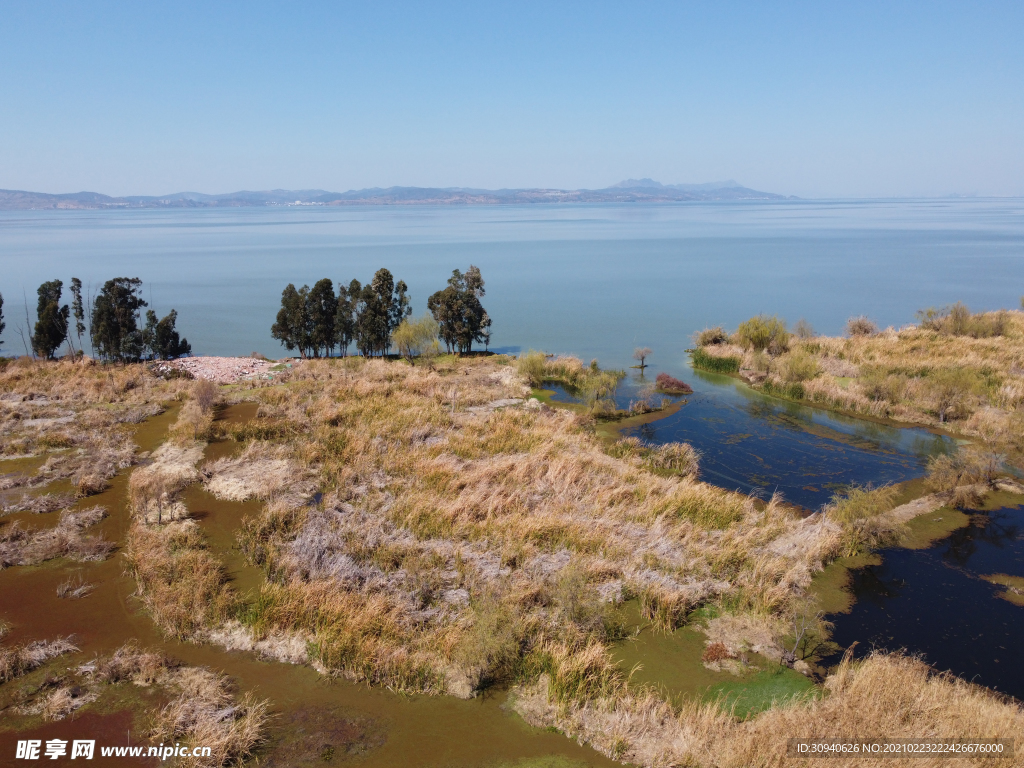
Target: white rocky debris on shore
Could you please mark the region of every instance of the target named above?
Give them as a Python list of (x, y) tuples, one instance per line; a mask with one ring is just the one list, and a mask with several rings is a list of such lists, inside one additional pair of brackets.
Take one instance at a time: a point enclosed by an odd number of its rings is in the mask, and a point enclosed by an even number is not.
[[(220, 384), (227, 384), (242, 380), (268, 379), (273, 377), (273, 369), (280, 364), (276, 362), (253, 357), (205, 357), (189, 357), (161, 363), (157, 370), (169, 370), (174, 369), (188, 372), (197, 379), (205, 379)], [(291, 363), (285, 363), (289, 368)]]

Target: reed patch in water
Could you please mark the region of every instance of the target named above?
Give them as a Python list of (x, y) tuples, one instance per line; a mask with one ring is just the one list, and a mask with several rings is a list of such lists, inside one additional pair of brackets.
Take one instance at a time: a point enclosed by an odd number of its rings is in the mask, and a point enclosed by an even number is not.
[(740, 368), (741, 358), (734, 356), (719, 356), (710, 354), (707, 350), (702, 347), (693, 350), (691, 353), (691, 361), (694, 367), (708, 372), (724, 374), (737, 374)]

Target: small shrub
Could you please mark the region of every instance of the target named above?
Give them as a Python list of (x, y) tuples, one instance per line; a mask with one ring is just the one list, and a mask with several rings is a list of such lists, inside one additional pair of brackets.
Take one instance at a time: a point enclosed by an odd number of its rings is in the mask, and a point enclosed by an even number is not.
[(707, 646), (702, 656), (703, 663), (713, 663), (735, 658), (735, 655), (730, 652), (723, 642), (713, 642)]
[(277, 421), (257, 418), (243, 424), (231, 426), (228, 430), (228, 435), (237, 442), (258, 441), (271, 441), (283, 439), (296, 434), (296, 428), (292, 423), (284, 421)]
[(872, 336), (878, 332), (878, 326), (864, 315), (849, 318), (846, 324), (846, 332), (848, 336), (853, 337)]
[(716, 327), (707, 328), (695, 333), (692, 338), (697, 347), (702, 347), (722, 344), (728, 342), (728, 334), (722, 326), (714, 326)]
[(418, 356), (433, 358), (440, 354), (440, 346), (438, 337), (439, 329), (439, 324), (431, 315), (425, 314), (422, 318), (415, 320), (408, 318), (404, 319), (392, 335), (392, 342), (402, 356), (411, 362)]
[(903, 524), (893, 522), (884, 515), (893, 509), (898, 490), (889, 484), (876, 489), (869, 486), (851, 486), (844, 494), (835, 494), (824, 512), (844, 528), (841, 538), (841, 550), (844, 555), (853, 555), (866, 546), (876, 546), (895, 542), (906, 528)]
[(998, 454), (971, 449), (960, 448), (956, 453), (933, 456), (929, 459), (926, 480), (926, 487), (935, 492), (951, 492), (962, 486), (992, 483), (998, 475), (1004, 458)]
[(714, 356), (709, 354), (699, 347), (691, 355), (691, 361), (694, 368), (711, 372), (725, 374), (738, 373), (740, 366), (740, 358), (731, 356), (723, 357)]
[(55, 433), (53, 434), (44, 435), (38, 439), (37, 443), (39, 447), (45, 450), (56, 450), (69, 448), (75, 446), (75, 439), (65, 433)]
[(800, 340), (807, 340), (816, 336), (815, 330), (809, 322), (802, 318), (794, 325), (794, 333)]
[(628, 437), (617, 440), (608, 451), (609, 455), (618, 458), (628, 459), (642, 457), (646, 455), (649, 449), (638, 437)]
[(850, 525), (862, 520), (873, 518), (892, 509), (898, 492), (896, 486), (887, 485), (877, 488), (872, 488), (868, 486), (851, 486), (845, 493), (834, 495), (828, 509), (831, 517), (837, 522), (844, 525)]
[(639, 592), (640, 611), (642, 616), (652, 622), (655, 629), (665, 632), (671, 632), (683, 624), (691, 606), (686, 597), (678, 593), (664, 591), (663, 589), (652, 587), (646, 587)]
[(147, 685), (155, 682), (169, 669), (174, 668), (177, 664), (161, 654), (140, 649), (135, 641), (130, 640), (111, 656), (98, 662), (95, 675), (98, 681), (108, 684), (117, 684), (122, 682), (131, 681), (141, 685)]
[(539, 672), (549, 673), (549, 696), (557, 703), (564, 706), (613, 695), (621, 690), (623, 683), (622, 673), (612, 659), (608, 650), (598, 642), (593, 642), (581, 648), (572, 648), (562, 644), (545, 646), (538, 651)]
[(756, 372), (766, 374), (770, 372), (771, 366), (771, 359), (768, 353), (761, 351), (752, 350), (745, 355), (742, 366), (744, 368)]
[(80, 476), (76, 483), (76, 495), (83, 498), (89, 496), (98, 494), (107, 489), (110, 485), (108, 479), (99, 474), (90, 473)]
[(216, 385), (211, 381), (204, 379), (199, 379), (192, 385), (191, 394), (191, 398), (199, 407), (204, 414), (209, 412), (218, 399), (218, 390)]
[(516, 606), (503, 602), (493, 595), (487, 594), (473, 605), (473, 622), (470, 630), (461, 637), (453, 655), (457, 663), (468, 675), (476, 691), (498, 683), (505, 683), (514, 680), (520, 673), (525, 636), (526, 621)]
[(685, 476), (696, 477), (698, 473), (700, 453), (688, 443), (673, 442), (650, 448), (642, 463), (648, 468), (666, 470)]
[(688, 384), (663, 372), (658, 374), (656, 378), (656, 385), (658, 389), (671, 394), (692, 394), (693, 390)]
[(211, 435), (213, 424), (212, 408), (204, 411), (195, 399), (187, 401), (181, 409), (176, 421), (169, 430), (169, 438), (178, 443), (186, 443), (207, 440)]
[(788, 348), (790, 335), (786, 329), (785, 322), (776, 316), (767, 316), (762, 314), (751, 318), (739, 325), (736, 335), (740, 345), (747, 349), (752, 349), (756, 351), (766, 351), (774, 355), (780, 354)]
[(585, 379), (580, 389), (585, 401), (595, 404), (600, 401), (613, 399), (623, 375), (617, 371), (599, 371)]
[(797, 383), (810, 380), (816, 377), (819, 371), (817, 362), (812, 356), (803, 352), (794, 352), (781, 360), (781, 374), (786, 383)]
[(897, 374), (891, 374), (880, 368), (863, 368), (859, 381), (859, 385), (866, 396), (874, 401), (886, 401), (894, 404), (900, 402), (906, 394), (908, 380), (905, 376)]
[(95, 588), (93, 584), (85, 582), (80, 574), (75, 577), (67, 579), (58, 586), (56, 592), (58, 598), (65, 599), (79, 599), (86, 596)]
[(965, 510), (975, 510), (980, 509), (986, 495), (978, 489), (977, 486), (962, 486), (954, 489), (951, 493), (949, 504), (956, 509)]
[(945, 423), (949, 419), (968, 415), (968, 407), (971, 396), (978, 392), (980, 385), (977, 374), (972, 370), (961, 367), (939, 369), (931, 372), (926, 379), (926, 390), (931, 399), (934, 411), (938, 415), (940, 423)]
[[(638, 366), (642, 371), (646, 366), (646, 358), (650, 356), (653, 352), (651, 348), (647, 347), (636, 347), (633, 353), (633, 359), (638, 360)], [(591, 366), (594, 367), (596, 360), (593, 360)]]
[(965, 336), (976, 338), (991, 338), (1005, 335), (1008, 324), (1008, 313), (1004, 311), (987, 314), (983, 313), (972, 314), (967, 306), (961, 302), (939, 309), (933, 308), (917, 311), (920, 328), (938, 332), (946, 335)]

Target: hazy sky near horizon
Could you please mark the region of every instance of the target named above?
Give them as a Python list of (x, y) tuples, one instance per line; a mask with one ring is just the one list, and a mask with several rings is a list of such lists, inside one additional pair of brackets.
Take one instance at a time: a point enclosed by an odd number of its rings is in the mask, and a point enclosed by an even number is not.
[(601, 188), (628, 177), (649, 177), (668, 183), (734, 179), (750, 187), (805, 197), (924, 196), (951, 194), (1024, 195), (1024, 2), (943, 3), (419, 3), (1, 3), (0, 10), (0, 188), (53, 192), (98, 191), (113, 195), (279, 188), (344, 190), (376, 185)]

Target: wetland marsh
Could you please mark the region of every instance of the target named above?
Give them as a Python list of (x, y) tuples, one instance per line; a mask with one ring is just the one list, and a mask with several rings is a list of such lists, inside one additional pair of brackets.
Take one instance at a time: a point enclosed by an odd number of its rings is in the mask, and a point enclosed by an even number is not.
[[(614, 758), (660, 766), (665, 746), (696, 759), (728, 744), (731, 764), (746, 764), (769, 747), (773, 721), (783, 717), (792, 731), (832, 721), (866, 675), (902, 679), (896, 710), (942, 685), (944, 706), (991, 729), (1004, 729), (1021, 716), (895, 657), (870, 657), (854, 670), (841, 664), (828, 696), (809, 677), (778, 663), (790, 641), (784, 619), (839, 541), (839, 528), (814, 525), (775, 502), (757, 503), (649, 462), (655, 454), (608, 451), (586, 416), (523, 401), (528, 391), (509, 359), (450, 359), (434, 370), (401, 362), (325, 361), (299, 364), (282, 380), (221, 388), (222, 403), (206, 417), (193, 405), (191, 381), (150, 379), (143, 369), (123, 369), (110, 389), (76, 404), (49, 374), (60, 365), (7, 369), (34, 398), (7, 401), (20, 418), (6, 423), (27, 446), (70, 425), (24, 418), (60, 399), (82, 420), (158, 404), (163, 411), (130, 428), (139, 455), (101, 490), (69, 507), (103, 506), (109, 514), (95, 530), (118, 547), (106, 560), (13, 565), (0, 572), (0, 613), (8, 623), (7, 648), (73, 634), (76, 651), (4, 685), (7, 728), (44, 735), (63, 733), (63, 718), (49, 723), (32, 709), (53, 690), (85, 690), (71, 704), (102, 735), (126, 728), (143, 735), (159, 712), (174, 704), (176, 670), (207, 669), (228, 675), (234, 700), (273, 712), (250, 748), (265, 764), (602, 765)], [(95, 660), (102, 666), (129, 640), (180, 663), (147, 687), (99, 684), (84, 668)], [(5, 467), (16, 504), (28, 473), (68, 463), (15, 460)], [(14, 512), (1, 522), (35, 527), (58, 513)], [(58, 597), (58, 587), (72, 577), (94, 588), (80, 600)], [(201, 591), (189, 593), (187, 564), (217, 576)], [(656, 733), (638, 729), (652, 715), (664, 723)], [(37, 496), (63, 488), (60, 481), (28, 491)], [(168, 516), (159, 522), (152, 504), (162, 504)], [(82, 383), (104, 379), (84, 368)], [(175, 479), (172, 487), (152, 484), (160, 476)], [(564, 732), (598, 748), (580, 746)]]

